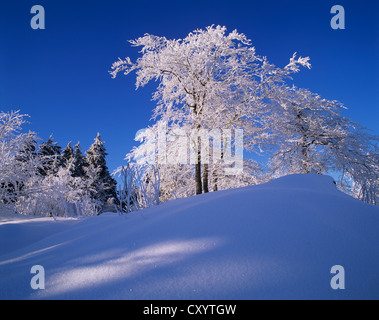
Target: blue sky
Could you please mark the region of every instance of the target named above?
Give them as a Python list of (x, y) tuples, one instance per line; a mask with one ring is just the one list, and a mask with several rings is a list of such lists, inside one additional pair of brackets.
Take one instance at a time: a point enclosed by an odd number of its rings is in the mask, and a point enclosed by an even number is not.
[[(35, 131), (45, 141), (52, 133), (55, 140), (64, 148), (70, 140), (74, 144), (80, 140), (83, 151), (87, 150), (98, 132), (103, 136), (108, 153), (108, 165), (111, 171), (123, 163), (124, 155), (137, 143), (132, 140), (138, 130), (147, 126), (154, 106), (150, 98), (157, 84), (153, 83), (136, 91), (134, 75), (122, 76), (112, 79), (108, 73), (113, 62), (119, 57), (129, 56), (135, 60), (138, 50), (130, 46), (126, 41), (148, 33), (171, 38), (182, 38), (195, 29), (214, 24), (226, 26), (230, 32), (234, 29), (246, 34), (256, 48), (258, 54), (267, 56), (270, 62), (278, 66), (285, 66), (294, 52), (311, 58), (312, 70), (304, 69), (294, 77), (294, 84), (320, 94), (325, 98), (339, 100), (349, 108), (345, 114), (353, 120), (379, 133), (379, 0), (345, 1), (341, 0), (231, 1), (210, 1), (204, 0), (176, 1), (56, 0), (42, 1), (2, 0), (0, 7), (0, 109), (4, 111), (19, 109), (32, 117), (26, 129)], [(45, 8), (46, 30), (34, 30), (30, 27), (31, 7), (37, 4)], [(332, 5), (341, 4), (345, 10), (346, 30), (333, 30), (330, 25)]]

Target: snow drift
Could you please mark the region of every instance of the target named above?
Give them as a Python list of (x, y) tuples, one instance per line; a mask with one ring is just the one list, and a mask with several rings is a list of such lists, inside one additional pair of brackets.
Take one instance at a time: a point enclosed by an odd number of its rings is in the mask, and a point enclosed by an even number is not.
[[(379, 209), (354, 199), (338, 191), (330, 177), (315, 175), (291, 175), (265, 184), (170, 201), (139, 212), (121, 216), (109, 213), (80, 220), (55, 221), (42, 218), (12, 220), (4, 216), (0, 223), (1, 246), (0, 257), (0, 299), (379, 299)], [(33, 276), (30, 272), (33, 265), (42, 265), (45, 271), (45, 289), (33, 290), (29, 284)], [(332, 290), (330, 283), (333, 276), (330, 269), (335, 265), (342, 265), (345, 271), (345, 290)]]

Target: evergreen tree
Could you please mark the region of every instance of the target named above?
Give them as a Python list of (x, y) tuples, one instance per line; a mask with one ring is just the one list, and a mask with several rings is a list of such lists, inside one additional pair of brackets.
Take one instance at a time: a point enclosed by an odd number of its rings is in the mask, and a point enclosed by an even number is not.
[(30, 132), (29, 132), (23, 144), (18, 151), (16, 156), (15, 159), (16, 161), (25, 162), (29, 161), (34, 158), (37, 157), (37, 142), (34, 133)]
[(43, 166), (40, 173), (44, 176), (52, 174), (56, 174), (59, 168), (62, 164), (61, 153), (61, 147), (55, 141), (54, 143), (53, 139), (51, 135), (48, 140), (40, 145), (38, 154), (42, 160)]
[(73, 156), (74, 151), (71, 145), (71, 142), (69, 142), (67, 146), (63, 149), (61, 158), (61, 162), (62, 166), (66, 167), (66, 169), (71, 162), (72, 162)]
[(73, 159), (72, 161), (73, 165), (73, 169), (72, 176), (74, 177), (78, 177), (85, 178), (85, 174), (84, 167), (86, 166), (86, 162), (84, 157), (82, 153), (82, 151), (80, 147), (80, 143), (78, 142), (74, 147), (73, 155)]
[(85, 170), (88, 178), (92, 178), (91, 190), (92, 188), (91, 196), (96, 200), (100, 201), (104, 206), (109, 201), (117, 201), (116, 186), (116, 182), (114, 178), (110, 175), (106, 162), (106, 157), (107, 153), (103, 142), (99, 133), (98, 133), (94, 141), (94, 142), (86, 153), (86, 166)]

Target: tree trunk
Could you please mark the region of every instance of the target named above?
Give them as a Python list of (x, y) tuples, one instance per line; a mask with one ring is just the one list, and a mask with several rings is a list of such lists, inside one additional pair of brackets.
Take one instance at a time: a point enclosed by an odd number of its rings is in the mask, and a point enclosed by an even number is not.
[[(224, 152), (222, 151), (221, 150), (221, 155), (219, 164), (218, 165), (217, 161), (213, 163), (213, 173), (212, 171), (213, 179), (213, 183), (214, 183), (213, 187), (213, 191), (218, 191), (218, 170), (217, 170), (221, 164), (223, 159)], [(215, 158), (214, 160), (216, 160)]]
[[(197, 160), (198, 160), (195, 166), (195, 179), (196, 191), (196, 195), (198, 194), (202, 194), (202, 186), (201, 167), (201, 138), (198, 136), (196, 137), (197, 141), (197, 152), (198, 156)], [(197, 106), (195, 103), (193, 111), (196, 118), (197, 115)], [(199, 125), (201, 124), (196, 124), (196, 129), (199, 130), (201, 126)], [(194, 97), (194, 101), (196, 101), (196, 97)]]
[(195, 166), (195, 178), (196, 190), (196, 194), (202, 194), (202, 189), (201, 172), (201, 159), (200, 144), (198, 144), (198, 161)]
[(310, 170), (308, 162), (307, 147), (303, 141), (302, 148), (302, 162), (303, 172), (307, 174), (311, 173), (310, 172)]
[(203, 187), (204, 193), (208, 193), (209, 192), (208, 187), (208, 164), (204, 164), (203, 167)]
[(213, 174), (213, 183), (214, 183), (213, 187), (213, 191), (218, 191), (218, 177), (216, 172), (214, 169)]

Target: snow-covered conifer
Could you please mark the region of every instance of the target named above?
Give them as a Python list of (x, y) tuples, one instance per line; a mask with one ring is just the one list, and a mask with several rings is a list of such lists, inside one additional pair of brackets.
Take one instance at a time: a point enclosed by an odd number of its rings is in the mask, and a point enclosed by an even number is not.
[(68, 163), (72, 160), (74, 151), (71, 145), (71, 142), (69, 142), (65, 148), (63, 150), (61, 156), (61, 162), (62, 166), (66, 167)]
[(62, 164), (61, 153), (61, 148), (58, 143), (54, 141), (51, 134), (49, 138), (46, 142), (43, 142), (39, 147), (38, 153), (43, 163), (43, 168), (40, 173), (45, 176), (57, 173), (59, 168)]
[(92, 189), (91, 196), (95, 199), (99, 201), (105, 206), (107, 202), (112, 201), (116, 201), (117, 197), (116, 190), (116, 181), (109, 172), (106, 161), (106, 157), (107, 153), (103, 142), (99, 133), (98, 133), (93, 143), (90, 147), (86, 153), (86, 165), (85, 170), (87, 178), (92, 179), (91, 187)]
[(74, 147), (73, 156), (73, 177), (80, 177), (84, 179), (85, 179), (85, 175), (84, 168), (86, 166), (85, 159), (82, 152), (79, 141)]

